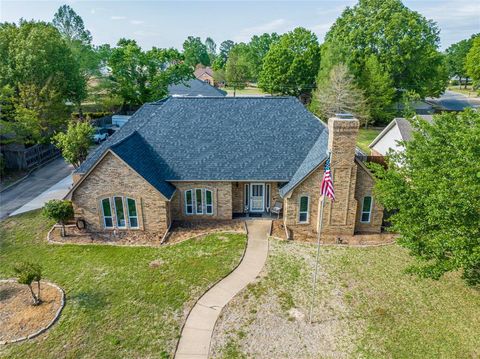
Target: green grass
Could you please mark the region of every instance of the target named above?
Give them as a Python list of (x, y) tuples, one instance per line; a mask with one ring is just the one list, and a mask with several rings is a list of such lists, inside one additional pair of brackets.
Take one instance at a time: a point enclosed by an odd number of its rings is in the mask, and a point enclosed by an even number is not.
[[(262, 90), (256, 87), (247, 87), (243, 89), (237, 89), (236, 91), (236, 95), (261, 95), (265, 94)], [(233, 96), (233, 88), (227, 87), (226, 87), (222, 89), (226, 91), (228, 91), (227, 92), (229, 96)]]
[(467, 86), (466, 90), (463, 85), (461, 86), (456, 85), (454, 86), (450, 85), (448, 88), (448, 90), (455, 92), (460, 93), (468, 97), (478, 97), (480, 94), (480, 92), (478, 91), (473, 90), (472, 86)]
[(366, 329), (357, 346), (358, 354), (368, 357), (420, 358), (475, 358), (480, 356), (480, 291), (468, 287), (461, 279), (459, 273), (452, 273), (437, 281), (418, 277), (406, 274), (405, 269), (413, 260), (404, 249), (395, 245), (391, 246), (363, 249), (346, 248), (324, 251), (326, 266), (331, 274), (346, 289), (344, 295), (356, 314), (366, 320)]
[(375, 128), (370, 128), (366, 129), (364, 128), (360, 128), (357, 140), (357, 145), (361, 150), (367, 154), (371, 153), (370, 152), (369, 145), (381, 131), (381, 129)]
[[(45, 236), (52, 223), (46, 220), (36, 211), (8, 219), (0, 223), (0, 278), (13, 277), (12, 264), (19, 260), (38, 261), (43, 267), (44, 278), (56, 283), (65, 289), (67, 302), (59, 321), (45, 334), (34, 340), (0, 348), (0, 357), (19, 358), (51, 358), (56, 357), (81, 358), (127, 358), (168, 357), (172, 356), (180, 331), (184, 312), (208, 287), (231, 271), (241, 258), (246, 242), (246, 236), (239, 234), (220, 234), (227, 239), (220, 239), (218, 234), (208, 236), (201, 240), (191, 240), (175, 245), (158, 248), (134, 247), (55, 245), (45, 243)], [(150, 268), (149, 263), (158, 258), (163, 264), (157, 268)]]

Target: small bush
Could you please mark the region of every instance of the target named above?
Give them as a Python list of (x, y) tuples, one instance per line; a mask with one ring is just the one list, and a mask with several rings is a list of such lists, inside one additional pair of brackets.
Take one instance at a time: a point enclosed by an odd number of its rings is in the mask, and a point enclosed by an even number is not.
[(55, 199), (49, 201), (45, 204), (43, 212), (46, 217), (54, 220), (61, 224), (62, 228), (62, 232), (61, 233), (62, 237), (65, 236), (65, 222), (69, 219), (73, 218), (74, 214), (73, 207), (71, 202), (66, 200), (59, 200)]
[[(27, 262), (21, 262), (16, 264), (13, 268), (18, 277), (18, 283), (27, 285), (29, 287), (33, 300), (33, 305), (37, 305), (41, 304), (40, 289), (40, 281), (42, 277), (42, 269), (40, 265), (35, 263)], [(32, 284), (35, 280), (37, 283), (37, 293), (33, 292)]]

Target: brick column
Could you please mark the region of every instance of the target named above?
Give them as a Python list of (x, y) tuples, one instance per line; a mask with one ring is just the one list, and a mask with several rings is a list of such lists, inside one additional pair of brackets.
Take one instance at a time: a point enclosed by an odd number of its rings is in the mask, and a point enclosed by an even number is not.
[(357, 206), (357, 202), (355, 198), (356, 174), (356, 164), (354, 163), (355, 155), (356, 141), (358, 133), (359, 123), (357, 119), (335, 118), (328, 119), (329, 138), (328, 147), (331, 154), (331, 166), (334, 183), (335, 195), (335, 202), (332, 204), (327, 204), (324, 213), (324, 234), (353, 235), (354, 231)]

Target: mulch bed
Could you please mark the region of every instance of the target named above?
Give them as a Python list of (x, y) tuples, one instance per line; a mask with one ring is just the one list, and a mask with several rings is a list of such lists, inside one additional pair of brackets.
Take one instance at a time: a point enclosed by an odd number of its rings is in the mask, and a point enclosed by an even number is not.
[[(13, 280), (0, 280), (0, 344), (19, 341), (24, 339), (31, 338), (41, 333), (53, 324), (59, 314), (64, 303), (62, 290), (55, 286), (47, 282), (41, 281), (41, 294), (42, 304), (35, 306), (32, 305), (32, 298), (28, 287)], [(36, 293), (36, 282), (33, 287)]]
[(238, 219), (240, 220), (234, 220), (199, 222), (191, 222), (175, 221), (172, 226), (166, 240), (166, 244), (174, 244), (192, 238), (206, 235), (211, 233), (222, 232), (227, 232), (246, 233), (244, 220)]

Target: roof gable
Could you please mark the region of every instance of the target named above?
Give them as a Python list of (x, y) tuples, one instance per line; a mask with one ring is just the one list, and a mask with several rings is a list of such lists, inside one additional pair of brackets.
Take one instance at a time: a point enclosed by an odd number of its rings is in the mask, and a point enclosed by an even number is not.
[(195, 78), (178, 84), (173, 84), (168, 87), (168, 91), (171, 96), (226, 96), (226, 92), (215, 87), (204, 81)]

